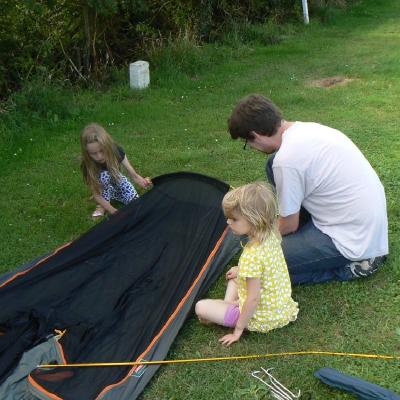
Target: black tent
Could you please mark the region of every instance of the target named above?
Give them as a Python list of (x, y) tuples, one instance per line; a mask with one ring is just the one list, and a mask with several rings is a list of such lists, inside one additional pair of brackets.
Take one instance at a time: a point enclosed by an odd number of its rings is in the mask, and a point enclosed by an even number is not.
[(42, 369), (33, 368), (40, 363), (79, 363), (133, 361), (163, 359), (196, 300), (202, 296), (221, 273), (224, 267), (241, 246), (228, 231), (221, 207), (222, 198), (229, 188), (227, 184), (209, 177), (191, 173), (177, 173), (155, 177), (153, 189), (74, 241), (0, 278), (0, 398), (5, 399), (108, 399), (119, 400), (136, 398), (157, 370), (157, 365), (137, 367), (66, 368)]

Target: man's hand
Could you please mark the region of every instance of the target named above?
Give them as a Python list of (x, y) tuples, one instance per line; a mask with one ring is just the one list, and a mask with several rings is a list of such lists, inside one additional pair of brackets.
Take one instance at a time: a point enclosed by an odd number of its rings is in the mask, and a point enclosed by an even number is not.
[(282, 236), (295, 232), (296, 232), (299, 226), (299, 212), (294, 214), (293, 214), (286, 217), (281, 217), (281, 215), (278, 219), (279, 230)]

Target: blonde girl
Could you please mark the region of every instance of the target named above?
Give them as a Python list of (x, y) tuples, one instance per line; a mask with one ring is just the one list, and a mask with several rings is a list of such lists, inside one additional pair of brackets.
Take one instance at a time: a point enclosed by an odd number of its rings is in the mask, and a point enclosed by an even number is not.
[(291, 284), (287, 267), (280, 244), (281, 240), (277, 225), (277, 204), (273, 191), (266, 183), (256, 182), (239, 187), (227, 193), (224, 198), (222, 204), (228, 225), (235, 235), (245, 235), (249, 238), (244, 248), (237, 267), (233, 267), (226, 273), (227, 287), (224, 300), (206, 299), (198, 301), (195, 311), (200, 321), (204, 323), (210, 322), (229, 327), (234, 328), (233, 332), (218, 339), (221, 343), (228, 346), (240, 339), (244, 330), (266, 332), (286, 325), (297, 318), (298, 310), (298, 305), (292, 298)]
[(144, 178), (136, 172), (128, 160), (124, 151), (121, 146), (117, 145), (103, 127), (95, 123), (91, 123), (84, 128), (81, 134), (81, 168), (84, 180), (89, 187), (97, 204), (96, 208), (92, 215), (95, 218), (104, 215), (105, 211), (111, 214), (115, 213), (117, 209), (113, 207), (110, 201), (115, 200), (123, 204), (127, 204), (138, 197), (138, 194), (131, 182), (120, 172), (120, 166), (122, 163), (132, 180), (141, 187), (145, 188), (152, 184), (150, 178)]

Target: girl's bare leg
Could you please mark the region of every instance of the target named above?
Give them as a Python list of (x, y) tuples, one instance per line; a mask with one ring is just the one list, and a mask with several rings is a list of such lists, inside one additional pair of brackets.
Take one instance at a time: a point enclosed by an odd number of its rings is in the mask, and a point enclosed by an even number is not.
[(201, 323), (215, 323), (221, 325), (223, 325), (225, 314), (227, 309), (232, 303), (223, 300), (217, 299), (203, 299), (196, 303), (195, 311)]
[(230, 303), (237, 303), (238, 299), (238, 289), (236, 279), (229, 279), (227, 283), (227, 287), (225, 295), (224, 301)]

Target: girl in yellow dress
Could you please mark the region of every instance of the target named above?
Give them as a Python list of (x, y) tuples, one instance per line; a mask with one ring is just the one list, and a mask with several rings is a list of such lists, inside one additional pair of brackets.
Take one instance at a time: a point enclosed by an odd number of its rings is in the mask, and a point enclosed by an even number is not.
[(264, 183), (256, 182), (239, 187), (227, 193), (224, 198), (222, 204), (228, 225), (235, 235), (247, 235), (248, 241), (244, 248), (237, 267), (233, 267), (225, 274), (228, 281), (225, 299), (202, 299), (196, 305), (196, 313), (200, 321), (204, 323), (210, 322), (234, 328), (233, 332), (218, 339), (221, 343), (228, 346), (239, 340), (244, 330), (267, 332), (273, 329), (285, 326), (290, 322), (296, 320), (298, 312), (298, 305), (292, 298), (291, 284), (289, 274), (280, 243), (281, 239), (277, 224), (277, 203), (272, 189)]

